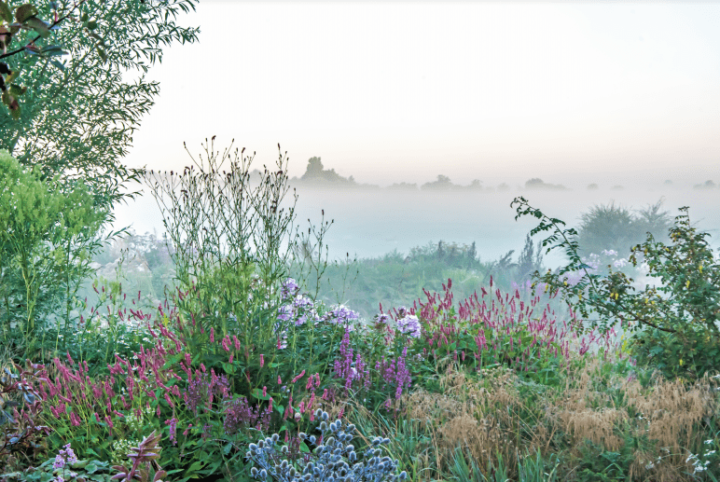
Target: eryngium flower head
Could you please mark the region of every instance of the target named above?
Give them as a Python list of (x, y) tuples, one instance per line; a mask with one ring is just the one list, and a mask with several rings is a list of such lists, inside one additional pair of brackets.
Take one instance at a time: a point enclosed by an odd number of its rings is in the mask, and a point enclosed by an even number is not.
[[(361, 456), (349, 442), (353, 439), (354, 426), (350, 425), (346, 426), (342, 420), (337, 420), (328, 424), (329, 415), (325, 412), (319, 411), (314, 414), (322, 422), (318, 429), (322, 434), (323, 444), (316, 447), (313, 453), (305, 457), (290, 459), (287, 446), (279, 447), (275, 435), (268, 439), (261, 440), (256, 444), (250, 444), (250, 460), (255, 465), (251, 470), (251, 474), (254, 478), (262, 480), (269, 478), (281, 482), (317, 482), (371, 480), (379, 482), (392, 482), (406, 479), (408, 475), (404, 472), (397, 474), (398, 461), (386, 456), (381, 458), (382, 451), (378, 449), (371, 449), (364, 454), (365, 461), (357, 461)], [(390, 443), (389, 438), (375, 437), (372, 444), (377, 447)], [(300, 433), (300, 440), (313, 440), (304, 433)]]

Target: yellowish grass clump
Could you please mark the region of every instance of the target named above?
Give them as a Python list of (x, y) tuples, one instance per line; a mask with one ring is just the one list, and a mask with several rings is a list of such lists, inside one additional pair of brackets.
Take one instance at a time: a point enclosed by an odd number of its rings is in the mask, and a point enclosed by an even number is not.
[[(510, 369), (487, 370), (477, 379), (451, 367), (437, 379), (442, 393), (433, 393), (420, 389), (402, 398), (403, 415), (417, 422), (430, 436), (434, 445), (436, 469), (441, 475), (446, 471), (456, 449), (460, 448), (483, 469), (490, 463), (497, 465), (498, 454), (507, 462), (512, 474), (519, 456), (539, 451), (545, 455), (562, 452), (568, 456), (565, 461), (568, 480), (572, 480), (572, 466), (582, 455), (579, 447), (587, 440), (607, 451), (630, 450), (633, 456), (629, 480), (670, 482), (686, 480), (692, 468), (687, 461), (687, 447), (696, 446), (702, 437), (701, 424), (720, 408), (714, 381), (707, 377), (691, 385), (655, 377), (650, 387), (643, 388), (637, 380), (630, 381), (617, 377), (607, 381), (608, 386), (597, 386), (599, 362), (594, 362), (571, 374), (565, 389), (542, 392), (532, 401), (523, 400), (518, 389), (522, 383)], [(626, 441), (632, 441), (632, 447), (625, 447)], [(613, 390), (622, 394), (611, 396)]]

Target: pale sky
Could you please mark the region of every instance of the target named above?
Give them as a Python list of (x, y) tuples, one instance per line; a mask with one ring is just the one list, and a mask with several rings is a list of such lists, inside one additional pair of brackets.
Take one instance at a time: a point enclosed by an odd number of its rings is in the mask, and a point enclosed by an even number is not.
[(384, 185), (402, 181), (424, 183), (443, 173), (461, 185), (480, 178), (485, 185), (520, 184), (532, 177), (581, 189), (592, 181), (609, 184), (660, 183), (667, 178), (689, 186), (710, 179), (720, 182), (720, 2), (484, 2), (202, 1), (196, 13), (183, 17), (180, 23), (201, 26), (200, 43), (169, 48), (163, 63), (152, 70), (149, 77), (161, 81), (160, 97), (135, 137), (135, 146), (125, 161), (131, 166), (176, 170), (191, 162), (182, 147), (183, 140), (197, 153), (204, 138), (217, 135), (217, 147), (224, 147), (234, 137), (237, 145), (258, 152), (258, 164), (274, 162), (278, 142), (289, 155), (291, 175), (302, 175), (311, 156), (321, 156), (324, 166), (360, 181)]

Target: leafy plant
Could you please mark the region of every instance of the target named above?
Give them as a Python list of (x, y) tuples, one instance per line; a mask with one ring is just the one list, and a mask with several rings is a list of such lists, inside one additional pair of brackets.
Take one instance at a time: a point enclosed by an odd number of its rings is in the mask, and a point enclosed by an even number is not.
[[(51, 44), (39, 45), (59, 29), (60, 25), (68, 20), (72, 15), (86, 0), (81, 0), (72, 4), (65, 4), (59, 9), (57, 3), (52, 3), (48, 12), (53, 18), (52, 22), (43, 21), (37, 6), (30, 3), (25, 3), (15, 7), (14, 15), (9, 5), (4, 1), (0, 1), (0, 49), (1, 47), (0, 61), (23, 53), (42, 59), (49, 60), (54, 66), (63, 67), (54, 57), (68, 54), (58, 45)], [(18, 70), (12, 71), (6, 62), (0, 62), (0, 89), (2, 93), (2, 101), (9, 110), (15, 120), (20, 119), (21, 109), (18, 98), (27, 92), (27, 87), (13, 83), (19, 74)], [(96, 23), (91, 23), (86, 17), (82, 19), (84, 28), (93, 31), (96, 27)]]
[(16, 367), (3, 367), (0, 376), (0, 464), (8, 468), (16, 467), (20, 463), (33, 462), (38, 453), (42, 451), (41, 442), (42, 435), (51, 432), (51, 427), (41, 425), (37, 420), (41, 409), (42, 399), (37, 389), (40, 379), (46, 375), (43, 365), (32, 364), (29, 360), (24, 368)]
[[(658, 285), (648, 285), (639, 292), (625, 273), (612, 271), (606, 276), (590, 273), (587, 264), (580, 259), (575, 229), (562, 229), (563, 221), (547, 217), (538, 209), (532, 208), (524, 198), (518, 197), (512, 203), (517, 205), (516, 219), (527, 214), (540, 218), (540, 223), (530, 234), (546, 231), (552, 232), (542, 243), (549, 251), (562, 247), (570, 260), (569, 264), (554, 272), (535, 275), (536, 280), (546, 283), (547, 289), (562, 293), (562, 299), (586, 318), (595, 313), (600, 317), (589, 322), (605, 331), (618, 324), (623, 329), (638, 332), (632, 341), (632, 349), (639, 361), (656, 364), (666, 376), (684, 375), (693, 378), (715, 369), (720, 361), (720, 333), (716, 323), (720, 317), (720, 265), (706, 239), (710, 234), (699, 232), (691, 225), (687, 207), (680, 208), (681, 213), (669, 233), (671, 244), (656, 242), (650, 233), (645, 242), (632, 248), (630, 262), (635, 266), (642, 261), (647, 266), (648, 276), (658, 279)], [(568, 277), (580, 273), (578, 283), (568, 284)]]
[[(161, 209), (176, 267), (176, 276), (180, 289), (192, 289), (192, 296), (179, 300), (180, 308), (205, 330), (216, 329), (222, 337), (229, 333), (231, 317), (239, 323), (243, 343), (248, 346), (252, 343), (259, 345), (277, 343), (274, 323), (277, 313), (280, 281), (285, 277), (292, 250), (292, 224), (294, 217), (294, 205), (286, 209), (280, 206), (288, 192), (287, 156), (281, 153), (273, 170), (265, 168), (258, 185), (250, 186), (250, 167), (254, 158), (231, 146), (222, 153), (214, 151), (214, 138), (205, 147), (205, 159), (201, 155), (198, 161), (191, 157), (195, 166), (185, 168), (184, 173), (148, 173), (146, 179)], [(221, 171), (225, 162), (229, 162), (228, 171)]]
[[(142, 118), (150, 109), (159, 92), (159, 84), (146, 79), (145, 75), (151, 66), (162, 59), (163, 48), (176, 42), (191, 43), (197, 40), (198, 29), (181, 27), (177, 22), (179, 15), (194, 10), (197, 0), (112, 0), (37, 0), (18, 7), (24, 12), (37, 14), (26, 19), (33, 22), (32, 27), (50, 31), (41, 49), (40, 42), (27, 44), (35, 37), (12, 37), (22, 52), (13, 57), (15, 67), (13, 71), (27, 88), (20, 117), (0, 116), (0, 149), (7, 149), (25, 166), (38, 166), (44, 179), (61, 174), (63, 182), (77, 181), (87, 184), (97, 203), (105, 208), (135, 193), (122, 193), (128, 183), (139, 181), (139, 171), (125, 166), (119, 161), (126, 154)], [(40, 24), (40, 18), (53, 18), (53, 24)], [(57, 55), (67, 51), (66, 57)]]
[(4, 338), (8, 340), (13, 328), (23, 335), (22, 341), (26, 343), (35, 336), (38, 322), (57, 311), (57, 302), (64, 302), (66, 328), (69, 323), (71, 298), (76, 293), (83, 278), (91, 272), (89, 255), (100, 247), (98, 231), (108, 215), (103, 209), (97, 209), (91, 196), (82, 184), (59, 186), (57, 176), (50, 181), (41, 181), (38, 169), (26, 170), (5, 151), (0, 151), (0, 296), (3, 305), (0, 314), (0, 329)]

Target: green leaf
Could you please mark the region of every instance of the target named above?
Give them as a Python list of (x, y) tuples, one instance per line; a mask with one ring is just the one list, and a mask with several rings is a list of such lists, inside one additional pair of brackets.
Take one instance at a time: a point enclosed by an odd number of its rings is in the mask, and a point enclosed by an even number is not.
[(92, 474), (96, 472), (98, 470), (98, 466), (96, 465), (95, 461), (91, 461), (85, 468), (85, 471), (88, 473)]
[(8, 23), (12, 23), (12, 19), (13, 19), (11, 10), (8, 6), (4, 1), (0, 1), (0, 18), (6, 22)]
[(98, 46), (97, 49), (99, 55), (103, 61), (104, 62), (108, 61), (107, 60), (107, 55), (104, 49)]
[(15, 14), (16, 21), (19, 23), (24, 23), (30, 18), (35, 16), (39, 13), (37, 9), (34, 5), (30, 4), (23, 4), (16, 9)]
[(7, 106), (10, 111), (11, 115), (14, 120), (19, 120), (21, 113), (20, 107), (16, 99), (10, 94), (8, 90), (4, 91), (2, 94), (2, 99), (3, 103)]
[(65, 70), (65, 66), (61, 63), (58, 61), (54, 59), (51, 59), (50, 62), (51, 64), (60, 70)]
[(11, 84), (9, 90), (11, 95), (16, 97), (22, 95), (27, 91), (27, 87), (23, 86), (20, 86), (16, 84)]
[(69, 53), (64, 50), (58, 45), (49, 45), (41, 48), (41, 55), (46, 56), (59, 56), (66, 55)]
[(188, 473), (190, 473), (194, 472), (203, 468), (204, 464), (202, 461), (195, 461), (188, 469)]
[(25, 23), (38, 33), (43, 38), (47, 37), (50, 33), (50, 29), (48, 24), (36, 17), (30, 17)]

